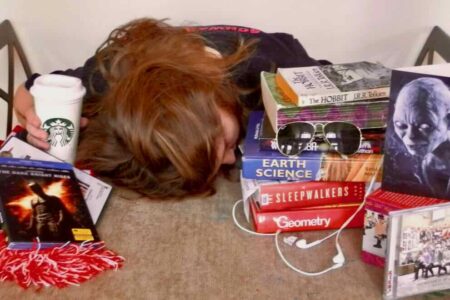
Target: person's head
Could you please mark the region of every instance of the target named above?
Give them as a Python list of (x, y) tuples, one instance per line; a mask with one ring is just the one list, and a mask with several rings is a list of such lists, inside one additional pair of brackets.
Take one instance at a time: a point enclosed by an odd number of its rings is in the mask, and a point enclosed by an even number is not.
[(448, 87), (439, 79), (427, 77), (423, 77), (410, 82), (402, 88), (397, 98), (393, 118), (394, 128), (397, 135), (403, 142), (408, 152), (413, 155), (422, 157), (431, 152), (442, 143), (448, 139), (450, 104), (450, 92)]
[(222, 164), (234, 164), (234, 152), (241, 126), (241, 107), (238, 100), (239, 91), (231, 80), (232, 68), (249, 55), (250, 48), (246, 45), (238, 45), (236, 52), (227, 57), (220, 57), (210, 51), (205, 51), (205, 42), (199, 34), (188, 32), (182, 28), (169, 26), (165, 22), (145, 19), (134, 21), (114, 31), (98, 52), (98, 67), (108, 82), (109, 90), (85, 108), (90, 115), (91, 120), (80, 145), (79, 160), (81, 165), (92, 169), (99, 175), (110, 177), (113, 182), (145, 194), (153, 198), (179, 198), (191, 195), (207, 195), (213, 192), (213, 182)]
[(43, 195), (44, 193), (43, 189), (42, 188), (39, 184), (35, 182), (32, 182), (28, 184), (28, 185), (31, 190), (32, 191), (37, 195)]

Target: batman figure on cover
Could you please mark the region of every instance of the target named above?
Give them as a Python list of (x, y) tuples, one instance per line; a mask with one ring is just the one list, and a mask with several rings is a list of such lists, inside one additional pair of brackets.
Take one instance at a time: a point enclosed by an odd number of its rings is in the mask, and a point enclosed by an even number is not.
[(73, 222), (69, 214), (62, 203), (60, 198), (46, 194), (41, 186), (35, 182), (31, 182), (28, 186), (35, 196), (31, 202), (32, 211), (28, 230), (30, 230), (42, 240), (46, 240), (50, 241), (55, 240), (57, 241), (66, 239), (70, 239), (70, 226), (69, 224)]
[[(421, 195), (425, 196), (450, 199), (450, 141), (449, 136), (450, 114), (450, 89), (442, 80), (432, 77), (420, 77), (405, 84), (400, 90), (396, 99), (392, 120), (395, 134), (401, 141), (401, 145), (398, 150), (403, 151), (409, 157), (410, 161), (397, 159), (397, 165), (391, 160), (391, 173), (402, 172), (410, 177), (408, 186), (404, 187), (402, 192), (408, 192), (407, 188), (419, 189)], [(410, 174), (404, 171), (412, 167)], [(395, 181), (394, 177), (386, 183), (390, 185), (389, 181)], [(415, 182), (419, 185), (410, 184)]]

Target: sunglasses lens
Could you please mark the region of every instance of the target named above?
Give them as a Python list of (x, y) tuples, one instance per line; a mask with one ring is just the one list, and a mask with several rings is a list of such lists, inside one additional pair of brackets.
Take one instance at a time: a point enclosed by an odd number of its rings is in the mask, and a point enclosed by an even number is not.
[(315, 130), (313, 125), (308, 123), (300, 122), (296, 122), (294, 123), (290, 123), (279, 129), (277, 135), (277, 146), (280, 152), (285, 155), (296, 155), (305, 149), (308, 143), (313, 139)]
[(340, 153), (345, 155), (349, 155), (353, 154), (357, 152), (360, 146), (361, 140), (361, 133), (359, 129), (354, 125), (350, 123), (342, 122), (333, 122), (325, 125), (324, 130), (325, 137), (331, 145), (332, 149)]

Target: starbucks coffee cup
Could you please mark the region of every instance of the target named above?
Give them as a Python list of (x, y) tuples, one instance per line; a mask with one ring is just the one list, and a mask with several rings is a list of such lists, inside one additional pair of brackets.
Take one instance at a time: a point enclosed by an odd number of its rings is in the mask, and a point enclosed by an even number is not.
[(83, 97), (86, 91), (80, 79), (71, 76), (51, 74), (47, 74), (39, 77), (35, 80), (30, 92), (34, 99), (35, 110), (37, 115), (41, 121), (41, 128), (47, 131), (50, 148), (48, 152), (52, 155), (62, 160), (73, 164), (75, 160), (77, 148), (81, 113)]

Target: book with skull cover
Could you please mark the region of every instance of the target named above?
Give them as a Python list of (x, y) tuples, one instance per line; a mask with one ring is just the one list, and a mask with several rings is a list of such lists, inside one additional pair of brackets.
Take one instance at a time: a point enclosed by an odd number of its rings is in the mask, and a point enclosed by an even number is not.
[(450, 123), (450, 63), (444, 64), (411, 67), (393, 70), (390, 94), (389, 114), (384, 147), (385, 151), (382, 185), (384, 190), (421, 196), (450, 200), (450, 137), (449, 133)]
[(8, 249), (30, 249), (38, 245), (42, 248), (60, 245), (70, 242), (79, 243), (86, 241), (99, 241), (99, 237), (85, 202), (79, 185), (74, 174), (72, 165), (66, 163), (8, 158), (0, 158), (0, 209), (1, 221), (7, 235)]

